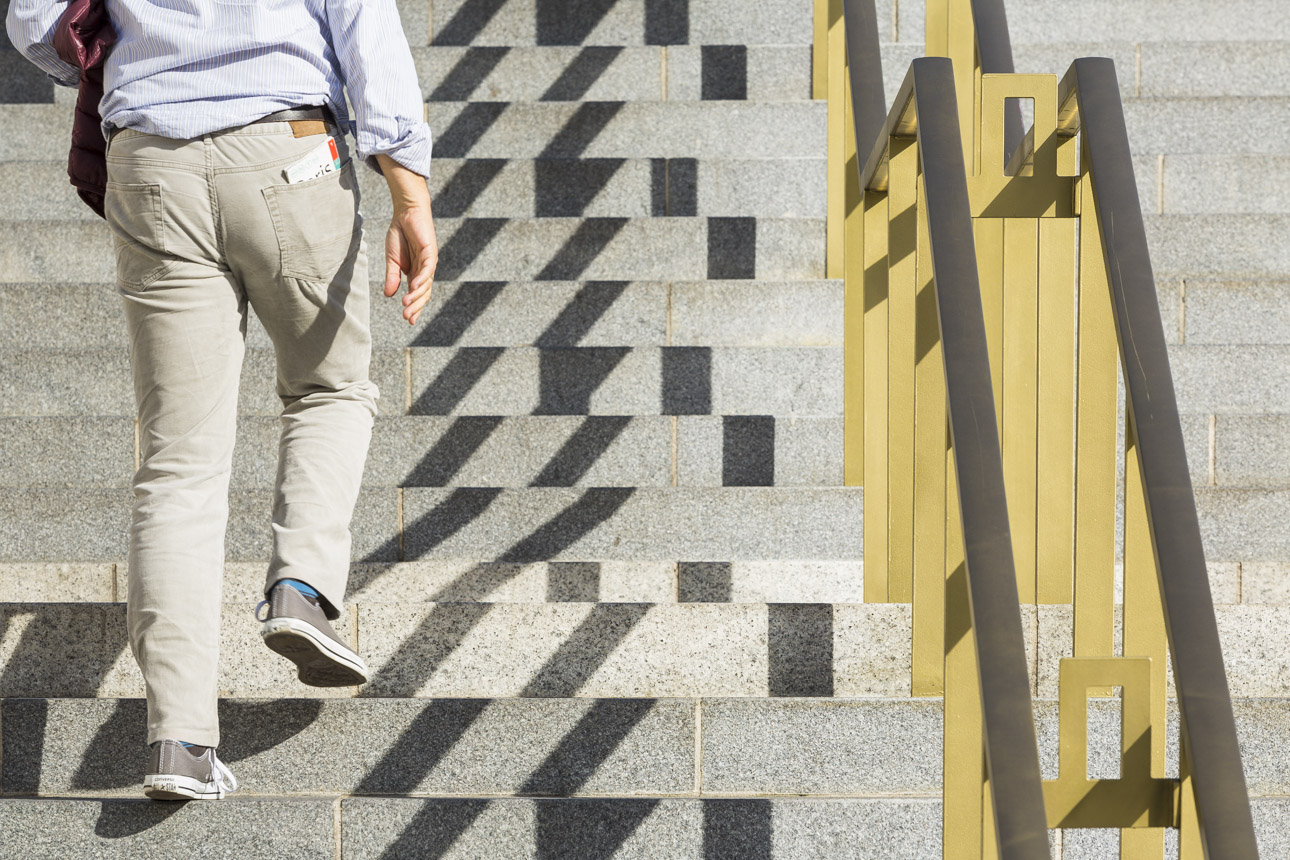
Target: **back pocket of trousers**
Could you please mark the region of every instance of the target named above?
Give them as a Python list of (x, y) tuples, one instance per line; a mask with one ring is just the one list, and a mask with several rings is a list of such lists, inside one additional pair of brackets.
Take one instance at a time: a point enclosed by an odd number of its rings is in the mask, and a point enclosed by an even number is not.
[(169, 269), (173, 261), (166, 249), (161, 188), (159, 184), (130, 184), (107, 181), (105, 195), (105, 219), (114, 236), (117, 274), (118, 282), (138, 290), (147, 287)]
[(360, 237), (359, 201), (353, 161), (349, 160), (340, 170), (300, 183), (273, 185), (262, 190), (272, 217), (280, 251), (282, 276), (320, 283), (330, 283), (357, 251)]

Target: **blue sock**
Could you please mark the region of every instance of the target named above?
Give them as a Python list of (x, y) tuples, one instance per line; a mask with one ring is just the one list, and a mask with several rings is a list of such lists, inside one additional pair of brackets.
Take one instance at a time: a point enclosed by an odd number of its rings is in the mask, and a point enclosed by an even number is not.
[(293, 579), (284, 579), (279, 581), (280, 584), (286, 584), (294, 588), (298, 591), (305, 595), (316, 598), (320, 596), (316, 590), (307, 584), (301, 581)]
[[(194, 746), (194, 744), (187, 742), (180, 741), (181, 745), (186, 748)], [(148, 746), (150, 746), (150, 748), (155, 746), (159, 742), (154, 742)]]

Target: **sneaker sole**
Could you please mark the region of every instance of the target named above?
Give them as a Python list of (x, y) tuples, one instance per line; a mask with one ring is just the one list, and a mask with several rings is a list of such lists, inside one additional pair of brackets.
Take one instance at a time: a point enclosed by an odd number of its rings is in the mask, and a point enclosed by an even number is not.
[(360, 657), (332, 640), (306, 622), (295, 618), (285, 617), (267, 620), (264, 624), (261, 633), (264, 642), (270, 649), (295, 663), (298, 668), (298, 679), (304, 684), (317, 687), (355, 686), (369, 681), (368, 669)]
[(217, 786), (187, 776), (167, 774), (148, 774), (144, 780), (144, 794), (152, 800), (215, 800), (224, 798), (224, 791)]

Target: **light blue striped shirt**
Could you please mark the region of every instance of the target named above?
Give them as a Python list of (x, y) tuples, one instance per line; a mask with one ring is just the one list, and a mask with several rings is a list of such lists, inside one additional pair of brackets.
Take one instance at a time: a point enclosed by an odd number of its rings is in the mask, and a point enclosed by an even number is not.
[[(290, 106), (328, 104), (343, 128), (354, 134), (358, 157), (379, 171), (374, 155), (383, 153), (422, 176), (429, 176), (432, 140), (411, 54), (394, 0), (105, 0), (118, 38), (104, 66), (103, 127), (127, 127), (172, 138), (188, 139), (246, 123)], [(16, 48), (62, 86), (77, 86), (79, 71), (59, 59), (52, 45), (54, 27), (69, 0), (11, 0), (5, 27)], [(356, 117), (350, 118), (344, 97), (347, 90)]]

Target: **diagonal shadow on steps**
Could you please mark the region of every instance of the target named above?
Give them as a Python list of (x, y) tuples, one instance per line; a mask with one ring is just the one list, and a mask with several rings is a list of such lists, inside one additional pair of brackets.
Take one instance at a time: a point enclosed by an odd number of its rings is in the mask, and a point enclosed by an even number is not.
[(435, 88), (428, 96), (427, 101), (436, 102), (444, 102), (467, 101), (488, 76), (493, 72), (510, 51), (509, 47), (473, 46), (468, 48)]
[(561, 128), (539, 154), (538, 158), (579, 158), (586, 149), (621, 111), (625, 103), (621, 101), (582, 102)]
[(631, 416), (587, 416), (576, 430), (530, 483), (531, 487), (570, 487), (575, 485), (590, 469), (621, 434), (632, 421)]
[(449, 415), (502, 356), (504, 352), (503, 347), (463, 347), (458, 350), (417, 398), (408, 411), (412, 415)]
[(400, 482), (400, 486), (437, 487), (447, 487), (469, 460), (502, 424), (503, 418), (496, 416), (462, 416), (455, 418), (447, 430), (442, 434), (429, 451)]
[(577, 101), (582, 99), (624, 49), (620, 46), (592, 46), (582, 48), (571, 63), (566, 67), (540, 98), (540, 101)]
[(465, 0), (445, 26), (431, 39), (434, 45), (456, 46), (469, 45), (483, 30), (496, 14), (505, 4), (507, 0)]
[(591, 412), (590, 399), (614, 370), (633, 349), (629, 347), (579, 347), (563, 349), (543, 349), (539, 354), (539, 403), (532, 414), (538, 415), (587, 415)]
[(577, 346), (609, 309), (622, 295), (629, 285), (629, 281), (588, 281), (583, 283), (573, 297), (534, 341), (534, 346), (547, 347)]
[(411, 346), (423, 347), (428, 346), (443, 347), (456, 345), (468, 330), (497, 298), (506, 286), (506, 282), (490, 281), (466, 281), (459, 283), (447, 301), (440, 305), (433, 316), (411, 342)]
[(474, 147), (506, 110), (510, 104), (505, 102), (468, 102), (463, 105), (446, 129), (438, 135), (434, 144), (435, 154), (444, 158), (467, 158)]
[(502, 171), (507, 163), (504, 159), (469, 159), (464, 162), (442, 188), (434, 200), (433, 207), (437, 216), (445, 218), (457, 218), (466, 216), (474, 203)]
[(463, 220), (449, 239), (441, 246), (436, 276), (442, 280), (457, 280), (501, 231), (509, 220), (504, 218), (469, 218)]
[(534, 160), (534, 212), (536, 217), (574, 217), (581, 216), (627, 161), (621, 158), (559, 158)]
[(627, 223), (627, 218), (590, 218), (583, 221), (546, 266), (535, 276), (535, 280), (578, 280), (587, 269), (612, 241)]

